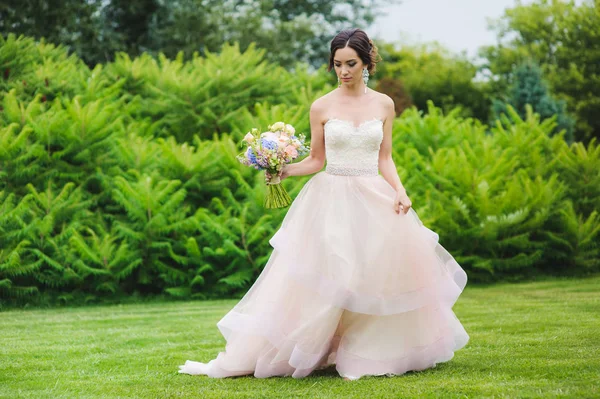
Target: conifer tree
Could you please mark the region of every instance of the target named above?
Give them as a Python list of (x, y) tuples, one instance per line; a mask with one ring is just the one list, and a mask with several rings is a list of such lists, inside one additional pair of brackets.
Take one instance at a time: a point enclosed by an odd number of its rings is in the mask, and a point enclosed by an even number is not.
[(519, 114), (521, 118), (525, 119), (527, 114), (526, 105), (530, 103), (535, 113), (539, 114), (542, 119), (550, 118), (556, 115), (557, 125), (553, 133), (565, 130), (565, 140), (569, 143), (573, 141), (573, 133), (575, 122), (573, 118), (567, 114), (565, 101), (555, 99), (551, 94), (549, 90), (548, 85), (543, 78), (541, 69), (537, 64), (532, 61), (527, 61), (515, 67), (513, 71), (513, 75), (511, 84), (505, 97), (501, 100), (495, 99), (492, 107), (494, 115), (494, 119), (498, 119), (501, 114), (507, 114), (507, 105), (511, 105)]

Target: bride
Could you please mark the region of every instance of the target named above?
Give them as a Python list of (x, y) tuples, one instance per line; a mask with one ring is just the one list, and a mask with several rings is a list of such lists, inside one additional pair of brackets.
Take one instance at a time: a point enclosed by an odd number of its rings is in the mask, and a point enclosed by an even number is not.
[(395, 116), (393, 99), (366, 87), (368, 76), (375, 71), (378, 56), (376, 47), (363, 30), (351, 29), (340, 32), (331, 42), (329, 70), (334, 69), (338, 77), (338, 88), (316, 100), (310, 107), (311, 154), (300, 162), (284, 166), (281, 178), (317, 173), (304, 186), (291, 205), (279, 229), (269, 241), (274, 249), (263, 271), (244, 297), (216, 325), (227, 342), (224, 351), (207, 363), (188, 360), (180, 368), (179, 373), (208, 375), (215, 378), (250, 375), (260, 378), (274, 376), (306, 377), (317, 369), (333, 365), (342, 377), (352, 380), (369, 375), (400, 375), (410, 371), (427, 369), (452, 359), (455, 352), (467, 344), (469, 336), (451, 309), (467, 284), (467, 275), (451, 255), (438, 242), (438, 234), (424, 226), (415, 211), (399, 178), (392, 157), (392, 124)]

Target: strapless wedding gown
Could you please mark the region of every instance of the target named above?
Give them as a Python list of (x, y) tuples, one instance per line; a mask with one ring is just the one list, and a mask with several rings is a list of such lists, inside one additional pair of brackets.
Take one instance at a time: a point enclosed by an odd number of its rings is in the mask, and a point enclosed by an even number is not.
[(438, 234), (424, 226), (414, 209), (396, 214), (393, 208), (395, 191), (378, 173), (378, 154), (383, 135), (383, 122), (377, 119), (365, 121), (358, 126), (347, 120), (329, 119), (325, 125), (326, 170), (316, 174), (306, 183), (291, 205), (279, 229), (269, 241), (274, 249), (263, 271), (244, 297), (216, 325), (227, 342), (224, 351), (207, 363), (187, 360), (178, 372), (219, 377), (250, 375), (261, 378), (273, 376), (307, 377), (313, 370), (334, 364), (340, 375), (352, 379), (368, 375), (400, 375), (412, 370), (423, 370), (452, 359), (455, 352), (467, 344), (469, 336), (451, 309), (467, 283), (467, 275), (455, 260), (438, 242)]

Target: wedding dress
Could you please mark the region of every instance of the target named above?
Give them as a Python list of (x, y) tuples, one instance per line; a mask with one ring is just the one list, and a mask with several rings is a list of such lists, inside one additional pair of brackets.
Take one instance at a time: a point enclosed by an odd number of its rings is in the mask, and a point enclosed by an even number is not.
[(244, 297), (216, 325), (227, 342), (224, 351), (207, 363), (187, 360), (178, 372), (219, 377), (250, 375), (261, 378), (273, 376), (305, 377), (315, 370), (334, 364), (339, 375), (352, 379), (368, 375), (400, 375), (412, 370), (423, 370), (448, 361), (468, 342), (469, 336), (451, 309), (467, 283), (467, 275), (455, 260), (438, 242), (438, 234), (424, 226), (414, 209), (396, 214), (393, 208), (395, 191), (378, 172), (378, 154), (383, 135), (383, 123), (380, 119), (366, 120), (358, 126), (347, 120), (330, 118), (324, 127), (327, 164), (325, 170), (314, 175), (304, 186), (291, 205), (280, 227), (269, 241), (274, 249), (263, 271)]

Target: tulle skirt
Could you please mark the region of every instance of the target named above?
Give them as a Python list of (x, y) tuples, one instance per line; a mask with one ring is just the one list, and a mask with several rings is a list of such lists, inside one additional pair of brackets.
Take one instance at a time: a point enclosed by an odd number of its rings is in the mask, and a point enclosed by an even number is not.
[(225, 350), (207, 363), (187, 360), (178, 372), (219, 377), (250, 375), (261, 378), (273, 376), (307, 377), (314, 370), (334, 364), (340, 376), (356, 379), (366, 375), (400, 375), (413, 370), (423, 370), (452, 359), (454, 352), (468, 344), (469, 336), (451, 309), (466, 285), (467, 275), (455, 260), (438, 242), (438, 234), (425, 227), (414, 210), (398, 214), (393, 209), (395, 190), (380, 176), (343, 176), (320, 172), (307, 182), (291, 205), (280, 228), (269, 241), (274, 249), (263, 271), (244, 297), (216, 325), (227, 342)]

